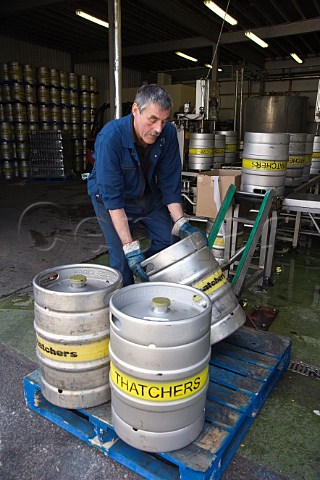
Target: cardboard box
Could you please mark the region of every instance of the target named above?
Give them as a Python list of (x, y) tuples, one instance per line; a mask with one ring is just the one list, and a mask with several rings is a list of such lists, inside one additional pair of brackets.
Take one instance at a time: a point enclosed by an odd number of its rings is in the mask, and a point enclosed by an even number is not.
[[(215, 199), (215, 193), (214, 186), (218, 181), (221, 203), (222, 203), (230, 185), (230, 184), (234, 184), (238, 190), (241, 184), (241, 169), (218, 169), (214, 170), (203, 172), (197, 176), (197, 191), (196, 212), (196, 216), (212, 218), (216, 218), (219, 208), (216, 204)], [(214, 177), (218, 177), (217, 181)]]

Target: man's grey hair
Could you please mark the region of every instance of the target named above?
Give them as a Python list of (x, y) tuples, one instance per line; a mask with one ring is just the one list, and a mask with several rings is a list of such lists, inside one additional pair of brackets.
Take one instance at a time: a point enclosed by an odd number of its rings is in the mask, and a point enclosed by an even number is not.
[(173, 106), (173, 102), (171, 97), (165, 89), (156, 84), (143, 84), (139, 89), (136, 94), (134, 102), (138, 105), (140, 113), (151, 103), (156, 104), (160, 109), (164, 111), (168, 110), (172, 110)]

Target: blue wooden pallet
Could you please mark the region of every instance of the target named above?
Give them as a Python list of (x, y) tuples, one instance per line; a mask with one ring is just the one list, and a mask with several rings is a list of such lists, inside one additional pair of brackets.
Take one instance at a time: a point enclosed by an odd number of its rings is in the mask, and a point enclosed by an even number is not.
[(52, 405), (43, 397), (41, 390), (40, 371), (36, 370), (24, 379), (24, 389), (26, 402), (28, 407), (76, 436), (88, 444), (97, 448), (108, 456), (147, 479), (172, 480), (180, 479), (207, 480), (219, 480), (224, 472), (259, 411), (288, 365), (290, 358), (291, 344), (289, 339), (272, 333), (242, 327), (226, 339), (213, 346), (209, 370), (210, 382), (207, 396), (205, 425), (199, 437), (190, 445), (174, 452), (153, 454), (140, 451), (126, 444), (117, 436), (112, 427), (110, 402), (94, 408), (74, 410), (69, 410)]

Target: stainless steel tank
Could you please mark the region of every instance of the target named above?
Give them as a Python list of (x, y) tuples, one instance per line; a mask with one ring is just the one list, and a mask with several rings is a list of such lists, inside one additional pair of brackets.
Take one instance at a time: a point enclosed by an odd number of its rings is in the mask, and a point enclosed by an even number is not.
[(225, 137), (225, 164), (228, 165), (234, 164), (236, 162), (237, 154), (237, 132), (233, 131), (217, 131), (214, 133), (218, 134), (226, 136)]
[(81, 408), (90, 407), (102, 404), (110, 399), (110, 388), (108, 379), (109, 371), (109, 356), (108, 352), (109, 338), (109, 300), (111, 295), (116, 289), (121, 287), (122, 281), (121, 274), (117, 271), (108, 267), (88, 264), (80, 264), (55, 267), (39, 273), (33, 280), (35, 325), (37, 341), (37, 355), (40, 365), (43, 396), (50, 402), (61, 407), (70, 408)]
[(311, 164), (310, 174), (316, 175), (320, 174), (320, 136), (315, 136), (314, 139), (313, 146), (313, 150)]
[(248, 98), (245, 103), (244, 108), (244, 131), (271, 133), (279, 133), (286, 132), (290, 133), (301, 132), (305, 132), (307, 127), (308, 97), (300, 96), (273, 94), (275, 95), (261, 95)]
[(304, 168), (305, 159), (306, 151), (306, 147), (307, 133), (290, 133), (289, 148), (289, 153), (285, 186), (288, 187), (296, 187), (302, 184), (302, 180)]
[(210, 341), (211, 304), (208, 296), (192, 287), (164, 282), (160, 282), (131, 285), (115, 292), (110, 299), (110, 375), (112, 415), (112, 422), (116, 432), (122, 440), (138, 449), (152, 452), (177, 450), (186, 446), (195, 440), (202, 430), (204, 423), (206, 393), (208, 385), (208, 366), (211, 354)]
[(211, 335), (210, 339), (211, 345), (227, 337), (245, 323), (246, 316), (235, 295), (230, 284), (224, 275), (218, 263), (207, 246), (205, 241), (200, 233), (195, 233), (145, 260), (141, 264), (149, 277), (150, 282), (156, 282), (160, 281), (169, 282), (173, 282), (185, 285), (190, 285), (206, 293), (212, 301)]
[(289, 134), (283, 133), (271, 133), (245, 132), (242, 165), (242, 182), (241, 189), (246, 192), (265, 194), (269, 189), (274, 189), (279, 196), (284, 195), (288, 161), (289, 143)]
[(190, 170), (209, 170), (213, 167), (214, 148), (215, 142), (214, 138), (214, 134), (210, 133), (191, 133), (190, 136), (189, 144), (188, 165)]
[(215, 133), (214, 137), (215, 139), (215, 144), (213, 160), (213, 167), (216, 168), (221, 168), (225, 162), (225, 153), (226, 139), (225, 135)]

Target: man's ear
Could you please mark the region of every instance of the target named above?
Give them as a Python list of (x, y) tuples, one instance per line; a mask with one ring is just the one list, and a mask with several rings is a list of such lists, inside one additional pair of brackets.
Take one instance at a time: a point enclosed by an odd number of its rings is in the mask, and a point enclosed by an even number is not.
[(133, 103), (132, 108), (132, 113), (134, 116), (138, 115), (139, 111), (139, 108), (137, 104), (135, 103)]

